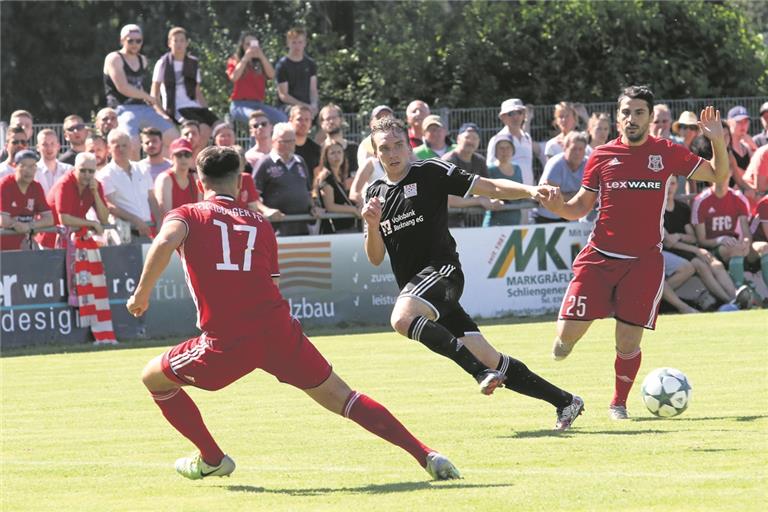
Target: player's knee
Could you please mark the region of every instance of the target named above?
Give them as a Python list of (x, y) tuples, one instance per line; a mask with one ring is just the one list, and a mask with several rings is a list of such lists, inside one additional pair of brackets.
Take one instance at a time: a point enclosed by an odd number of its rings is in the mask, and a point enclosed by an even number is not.
[(167, 388), (167, 386), (162, 386), (168, 381), (162, 371), (161, 363), (159, 357), (153, 359), (146, 364), (142, 371), (141, 380), (145, 387), (150, 391), (157, 391), (163, 387)]
[(390, 322), (393, 329), (399, 333), (404, 336), (408, 335), (409, 328), (413, 321), (413, 317), (410, 315), (403, 314), (395, 310), (392, 314), (390, 318)]

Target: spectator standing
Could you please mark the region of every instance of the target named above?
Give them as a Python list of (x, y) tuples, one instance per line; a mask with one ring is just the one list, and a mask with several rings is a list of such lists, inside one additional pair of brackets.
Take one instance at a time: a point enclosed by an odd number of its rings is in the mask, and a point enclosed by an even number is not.
[(103, 69), (103, 79), (108, 107), (114, 108), (118, 115), (118, 125), (133, 139), (130, 155), (135, 161), (139, 158), (139, 131), (147, 125), (162, 130), (165, 147), (179, 135), (171, 118), (162, 110), (154, 97), (146, 91), (144, 84), (147, 74), (147, 58), (139, 52), (144, 41), (140, 26), (133, 24), (123, 26), (120, 32), (121, 49), (110, 53), (106, 56)]
[[(33, 136), (33, 117), (27, 110), (16, 110), (10, 115), (8, 127), (18, 126), (22, 127), (26, 136), (27, 144), (28, 146)], [(8, 157), (9, 154), (7, 148), (4, 147), (0, 156), (0, 162), (5, 162), (9, 160)]]
[(255, 171), (259, 161), (271, 151), (273, 125), (266, 113), (261, 110), (254, 110), (250, 115), (248, 120), (249, 126), (249, 133), (255, 144), (245, 154), (245, 158)]
[(593, 149), (607, 142), (610, 132), (611, 120), (609, 114), (600, 112), (592, 114), (587, 123), (587, 130), (589, 137), (589, 144), (586, 149), (587, 151), (586, 155), (589, 155)]
[[(314, 192), (322, 208), (331, 213), (345, 213), (354, 215), (360, 219), (360, 211), (349, 198), (343, 186), (344, 177), (348, 174), (347, 156), (340, 142), (330, 141), (323, 145), (319, 170), (315, 179)], [(358, 231), (357, 226), (357, 220), (353, 218), (345, 219), (340, 218), (336, 219), (322, 219), (320, 226), (320, 234), (354, 231)]]
[[(515, 147), (513, 138), (508, 135), (502, 135), (497, 138), (495, 146), (495, 152), (496, 158), (493, 164), (488, 167), (488, 175), (489, 179), (503, 179), (513, 181), (517, 183), (523, 183), (522, 172), (519, 166), (513, 163), (513, 159), (515, 152)], [(515, 225), (520, 224), (521, 218), (521, 210), (494, 211), (488, 210), (485, 215), (483, 226)], [(514, 201), (505, 201), (505, 204), (512, 204)]]
[(753, 154), (747, 169), (743, 176), (743, 180), (752, 189), (756, 191), (757, 197), (768, 193), (768, 145), (764, 145), (759, 147), (755, 153)]
[(99, 110), (94, 121), (94, 128), (97, 133), (106, 139), (110, 131), (118, 126), (118, 119), (117, 112), (112, 108), (106, 107)]
[(275, 70), (263, 51), (255, 34), (245, 31), (240, 37), (234, 53), (228, 58), (226, 72), (228, 78), (233, 84), (233, 89), (230, 98), (230, 115), (233, 122), (248, 122), (253, 111), (262, 111), (269, 119), (271, 124), (287, 121), (287, 115), (282, 111), (265, 104), (266, 90), (266, 84), (274, 78)]
[(731, 135), (730, 149), (742, 174), (747, 169), (752, 153), (758, 148), (748, 133), (749, 128), (750, 118), (747, 109), (742, 106), (737, 106), (729, 109), (727, 120)]
[[(577, 194), (581, 188), (587, 158), (586, 153), (588, 135), (583, 132), (572, 131), (565, 137), (563, 153), (556, 155), (547, 161), (538, 185), (547, 185), (559, 187), (564, 200), (567, 201)], [(534, 209), (533, 214), (534, 221), (538, 224), (556, 222), (568, 222), (566, 220), (548, 210), (542, 206)]]
[(209, 144), (209, 140), (201, 137), (199, 122), (192, 120), (187, 120), (181, 123), (181, 137), (187, 139), (193, 147), (193, 162), (201, 150)]
[[(374, 150), (371, 141), (371, 136), (369, 135), (361, 141), (358, 149), (357, 158), (357, 168), (362, 170), (368, 159), (374, 157)], [(371, 112), (369, 123), (369, 128), (372, 128), (375, 122), (386, 117), (394, 117), (394, 112), (391, 107), (384, 105), (377, 105)]]
[(154, 183), (159, 175), (171, 167), (171, 161), (163, 157), (163, 147), (162, 132), (156, 128), (148, 127), (141, 130), (140, 137), (142, 147), (146, 157), (137, 163), (140, 170), (144, 173), (149, 175)]
[(409, 142), (412, 148), (415, 148), (423, 144), (423, 135), (422, 124), (425, 118), (431, 114), (429, 106), (426, 102), (417, 99), (410, 102), (406, 109), (406, 120), (408, 128), (408, 134)]
[(40, 155), (40, 159), (37, 165), (37, 170), (35, 178), (42, 186), (46, 195), (52, 189), (53, 185), (67, 173), (73, 166), (57, 160), (61, 145), (60, 146), (59, 138), (55, 131), (51, 129), (44, 129), (39, 132), (37, 136), (37, 150)]
[(344, 126), (343, 112), (339, 106), (332, 103), (329, 103), (322, 108), (319, 113), (319, 117), (320, 127), (327, 137), (323, 142), (327, 143), (331, 141), (340, 143), (344, 149), (345, 155), (345, 159), (348, 169), (344, 176), (343, 185), (346, 191), (350, 189), (352, 178), (357, 171), (357, 153), (359, 148), (358, 144), (348, 140), (344, 137), (343, 125)]
[(544, 152), (546, 160), (557, 154), (561, 153), (563, 149), (564, 139), (567, 134), (576, 128), (578, 121), (578, 115), (574, 106), (572, 103), (563, 101), (559, 103), (555, 106), (554, 113), (553, 126), (560, 132), (546, 143)]
[(78, 115), (73, 114), (66, 117), (63, 122), (64, 138), (68, 143), (68, 147), (67, 151), (59, 156), (59, 160), (71, 166), (73, 165), (76, 155), (81, 152), (85, 151), (85, 140), (88, 134), (88, 127), (84, 122), (83, 118)]
[(421, 160), (431, 158), (439, 158), (448, 152), (454, 150), (456, 145), (448, 145), (446, 142), (447, 131), (439, 115), (428, 115), (422, 123), (423, 144), (417, 147), (413, 151), (414, 155), (417, 160)]
[(766, 102), (761, 105), (759, 113), (760, 115), (760, 120), (762, 128), (761, 132), (753, 137), (753, 141), (757, 147), (761, 147), (768, 144), (768, 102)]
[(512, 98), (504, 101), (501, 105), (500, 111), (498, 116), (505, 126), (489, 141), (487, 149), (486, 163), (489, 167), (494, 164), (496, 157), (495, 148), (497, 140), (503, 136), (511, 136), (515, 147), (513, 163), (521, 169), (524, 184), (531, 185), (535, 184), (533, 169), (533, 157), (534, 151), (538, 152), (538, 144), (533, 141), (530, 135), (523, 127), (526, 121), (526, 107), (520, 99)]
[[(55, 184), (47, 195), (47, 200), (52, 210), (54, 224), (77, 228), (86, 227), (98, 235), (102, 235), (104, 231), (102, 225), (107, 224), (109, 213), (102, 186), (95, 177), (97, 160), (95, 155), (86, 151), (78, 154), (76, 158), (73, 170)], [(42, 234), (40, 242), (44, 247), (52, 248), (63, 245), (57, 243), (57, 233), (47, 233)], [(93, 207), (96, 219), (92, 220), (85, 217)]]
[(0, 163), (0, 178), (15, 174), (15, 155), (20, 152), (28, 149), (28, 140), (24, 128), (20, 125), (14, 125), (9, 127), (6, 133), (6, 141), (5, 152), (7, 156), (6, 160)]
[(180, 138), (171, 143), (170, 152), (172, 160), (172, 166), (157, 177), (154, 184), (154, 192), (159, 208), (160, 215), (158, 219), (163, 219), (168, 212), (184, 204), (196, 202), (200, 199), (196, 181), (195, 174), (189, 172), (192, 167), (192, 146), (186, 139)]
[(672, 139), (671, 128), (671, 112), (669, 108), (666, 104), (654, 104), (653, 118), (651, 125), (651, 135), (657, 138)]
[(313, 112), (310, 108), (303, 104), (301, 105), (294, 105), (290, 110), (289, 122), (293, 127), (295, 134), (296, 141), (295, 146), (295, 153), (303, 158), (309, 171), (311, 176), (314, 176), (314, 172), (319, 164), (320, 158), (320, 146), (313, 140), (309, 136), (312, 125)]
[(481, 155), (477, 153), (480, 143), (479, 127), (474, 123), (469, 123), (464, 123), (459, 129), (457, 135), (457, 144), (453, 149), (444, 154), (441, 158), (452, 163), (458, 167), (467, 171), (485, 178), (489, 177), (487, 166), (485, 160)]
[(224, 147), (233, 147), (236, 143), (236, 136), (233, 127), (227, 123), (220, 123), (213, 129), (213, 145)]
[(37, 156), (34, 151), (25, 149), (14, 153), (14, 174), (0, 178), (0, 215), (2, 228), (15, 230), (19, 235), (0, 235), (0, 250), (12, 250), (27, 249), (23, 246), (25, 239), (33, 234), (35, 230), (53, 225), (53, 218), (42, 187), (35, 179)]
[(207, 108), (207, 103), (201, 88), (201, 76), (198, 58), (189, 54), (188, 50), (189, 42), (186, 30), (181, 27), (173, 27), (168, 34), (167, 44), (170, 51), (166, 53), (156, 62), (152, 77), (151, 94), (154, 98), (157, 105), (161, 105), (166, 115), (176, 123), (189, 119), (198, 120), (202, 139), (207, 140), (210, 136), (212, 128), (217, 120), (217, 116)]
[(96, 170), (98, 171), (108, 164), (110, 158), (108, 145), (105, 137), (99, 134), (91, 133), (86, 139), (86, 152), (94, 154), (96, 161)]
[(97, 175), (97, 179), (102, 183), (110, 214), (114, 217), (130, 223), (132, 234), (148, 238), (151, 234), (151, 230), (147, 223), (151, 222), (153, 218), (159, 221), (161, 218), (157, 201), (154, 195), (151, 176), (142, 172), (137, 164), (130, 161), (129, 156), (131, 148), (131, 138), (126, 132), (119, 128), (111, 131), (108, 137), (108, 143), (112, 159)]
[(307, 35), (305, 29), (300, 27), (294, 27), (287, 32), (286, 37), (288, 54), (279, 59), (275, 67), (278, 97), (287, 112), (293, 105), (302, 105), (308, 107), (313, 118), (318, 112), (318, 88), (317, 67), (314, 60), (305, 55), (305, 50), (307, 42)]

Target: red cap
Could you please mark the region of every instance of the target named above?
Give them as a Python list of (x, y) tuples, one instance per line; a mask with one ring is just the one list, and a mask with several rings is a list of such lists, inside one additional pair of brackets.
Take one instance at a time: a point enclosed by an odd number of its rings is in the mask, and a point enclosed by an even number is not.
[(177, 138), (171, 143), (170, 148), (170, 154), (174, 155), (179, 152), (184, 152), (184, 151), (192, 153), (193, 149), (190, 142), (184, 138)]

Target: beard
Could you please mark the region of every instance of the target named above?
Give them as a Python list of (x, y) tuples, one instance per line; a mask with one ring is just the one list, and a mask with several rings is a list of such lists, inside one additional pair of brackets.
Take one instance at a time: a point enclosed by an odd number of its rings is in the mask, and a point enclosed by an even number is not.
[(335, 127), (325, 133), (330, 136), (334, 136), (340, 134), (342, 130), (341, 127)]
[(638, 142), (642, 140), (646, 136), (648, 132), (648, 128), (642, 129), (639, 127), (637, 127), (637, 131), (632, 135), (625, 130), (624, 134), (630, 142)]

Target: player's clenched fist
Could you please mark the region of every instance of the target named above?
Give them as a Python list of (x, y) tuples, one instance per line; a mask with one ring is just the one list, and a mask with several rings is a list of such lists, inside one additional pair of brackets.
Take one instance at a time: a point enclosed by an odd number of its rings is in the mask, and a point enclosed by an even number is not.
[(362, 213), (362, 217), (369, 225), (378, 226), (382, 215), (382, 205), (381, 201), (378, 197), (374, 196), (363, 206)]
[(132, 295), (128, 300), (126, 304), (127, 309), (133, 316), (137, 318), (141, 316), (145, 313), (149, 306), (148, 300), (144, 299), (144, 300), (137, 298), (137, 295)]

